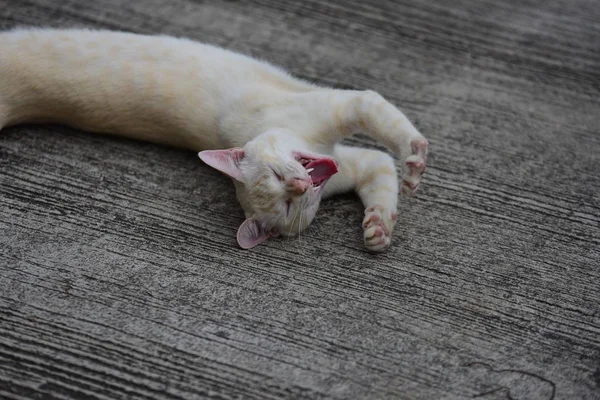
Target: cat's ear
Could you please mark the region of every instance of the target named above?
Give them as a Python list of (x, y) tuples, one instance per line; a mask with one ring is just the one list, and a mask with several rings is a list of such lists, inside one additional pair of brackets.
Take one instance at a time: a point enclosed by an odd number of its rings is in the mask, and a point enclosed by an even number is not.
[(238, 243), (242, 248), (247, 249), (254, 247), (259, 244), (263, 242), (274, 235), (264, 229), (260, 223), (254, 219), (248, 217), (241, 225), (238, 230), (237, 235), (237, 239)]
[(216, 169), (241, 182), (243, 182), (243, 176), (240, 169), (239, 163), (244, 157), (244, 150), (240, 148), (229, 148), (231, 149), (215, 150), (207, 150), (199, 152), (198, 155), (200, 159), (210, 166)]

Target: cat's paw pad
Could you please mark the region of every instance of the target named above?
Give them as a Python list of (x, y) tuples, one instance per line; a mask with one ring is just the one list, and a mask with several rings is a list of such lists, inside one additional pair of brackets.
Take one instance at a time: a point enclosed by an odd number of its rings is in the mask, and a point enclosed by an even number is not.
[(428, 141), (421, 137), (420, 139), (416, 139), (410, 142), (411, 153), (412, 154), (405, 158), (404, 163), (406, 167), (406, 171), (403, 175), (403, 179), (401, 193), (410, 196), (414, 195), (421, 181), (422, 176), (426, 169)]
[(388, 248), (391, 242), (391, 235), (396, 218), (396, 213), (394, 212), (387, 211), (380, 206), (366, 208), (363, 222), (364, 234), (364, 242), (367, 250), (374, 252), (381, 252)]

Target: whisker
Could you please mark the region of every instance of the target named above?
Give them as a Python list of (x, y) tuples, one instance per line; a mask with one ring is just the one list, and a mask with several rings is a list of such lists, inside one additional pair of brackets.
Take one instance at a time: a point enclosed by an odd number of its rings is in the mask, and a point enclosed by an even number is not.
[(302, 221), (303, 207), (302, 206), (299, 207), (300, 211), (300, 215), (298, 229), (298, 239), (301, 246), (302, 244), (301, 238), (302, 230), (300, 229), (301, 223), (302, 225)]
[(299, 227), (300, 229), (301, 218), (302, 212), (302, 208), (300, 202), (298, 205), (299, 218), (298, 225), (297, 238), (298, 242), (300, 241), (300, 237), (301, 233)]
[[(310, 203), (306, 202), (305, 201), (303, 209), (304, 213), (305, 217), (306, 216), (306, 212), (309, 205), (309, 204)], [(309, 226), (305, 226), (306, 229)]]
[(293, 227), (293, 225), (295, 221), (297, 216), (300, 209), (300, 207), (299, 206), (296, 210), (296, 213), (295, 211), (294, 216), (290, 225), (289, 231), (288, 232), (288, 236), (290, 235)]

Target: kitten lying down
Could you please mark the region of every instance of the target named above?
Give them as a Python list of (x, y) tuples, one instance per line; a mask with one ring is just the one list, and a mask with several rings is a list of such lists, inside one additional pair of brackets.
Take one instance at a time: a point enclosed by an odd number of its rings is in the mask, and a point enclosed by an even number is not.
[(233, 178), (238, 198), (248, 218), (239, 227), (237, 239), (241, 248), (250, 248), (275, 235), (292, 236), (307, 228), (313, 219), (322, 198), (351, 190), (357, 191), (365, 207), (363, 225), (365, 247), (372, 252), (388, 248), (396, 218), (398, 182), (394, 160), (384, 152), (341, 145), (339, 141), (357, 132), (365, 132), (388, 147), (402, 162), (402, 193), (412, 195), (419, 184), (426, 165), (427, 141), (399, 110), (375, 92), (342, 90), (319, 87), (291, 77), (284, 71), (267, 63), (213, 46), (179, 38), (104, 31), (37, 29), (21, 29), (0, 33), (0, 128), (21, 123), (59, 123), (94, 132), (112, 134), (200, 151), (199, 156), (204, 162)]

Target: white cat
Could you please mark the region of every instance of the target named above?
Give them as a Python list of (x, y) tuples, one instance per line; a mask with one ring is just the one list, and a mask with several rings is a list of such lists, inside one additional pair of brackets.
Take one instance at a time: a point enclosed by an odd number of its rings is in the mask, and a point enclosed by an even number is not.
[(0, 33), (0, 128), (21, 123), (57, 122), (90, 131), (117, 135), (196, 150), (203, 161), (233, 178), (239, 200), (247, 217), (238, 230), (237, 239), (241, 247), (250, 248), (273, 236), (291, 236), (307, 228), (316, 213), (321, 198), (355, 189), (366, 208), (363, 224), (365, 245), (369, 251), (382, 251), (389, 246), (396, 217), (398, 182), (394, 160), (383, 152), (339, 145), (340, 140), (357, 132), (364, 132), (383, 143), (401, 159), (403, 175), (401, 193), (414, 194), (426, 165), (427, 141), (400, 111), (375, 92), (338, 90), (320, 87), (291, 77), (284, 71), (267, 63), (213, 46), (179, 38), (104, 31), (37, 29), (20, 29)]

